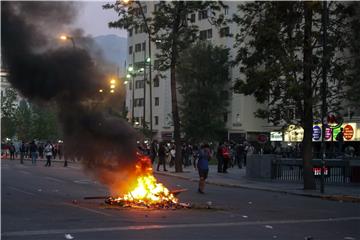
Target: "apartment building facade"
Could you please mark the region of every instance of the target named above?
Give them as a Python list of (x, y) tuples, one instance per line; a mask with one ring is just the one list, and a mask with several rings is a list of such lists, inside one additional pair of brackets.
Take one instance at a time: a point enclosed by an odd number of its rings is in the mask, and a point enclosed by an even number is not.
[[(149, 127), (150, 119), (150, 104), (149, 91), (150, 85), (145, 82), (148, 81), (148, 69), (144, 63), (148, 57), (148, 37), (144, 27), (139, 27), (128, 31), (128, 55), (127, 59), (128, 65), (134, 68), (134, 74), (128, 79), (126, 87), (126, 105), (128, 113), (128, 119), (134, 123), (135, 127), (141, 127), (144, 119)], [(254, 97), (234, 93), (229, 89), (228, 93), (230, 98), (227, 114), (226, 112), (223, 117), (228, 131), (228, 137), (235, 140), (242, 138), (246, 138), (251, 141), (254, 141), (258, 135), (265, 132), (269, 132), (269, 127), (268, 121), (254, 117), (254, 113), (260, 106), (256, 101)], [(170, 140), (173, 132), (171, 106), (170, 75), (170, 71), (160, 72), (155, 68), (158, 64), (156, 57), (156, 53), (160, 50), (156, 48), (156, 42), (151, 43), (152, 85), (152, 123), (155, 136), (160, 140)], [(237, 53), (234, 47), (234, 37), (229, 36), (229, 34), (235, 35), (238, 27), (234, 23), (218, 28), (211, 24), (208, 18), (210, 11), (202, 11), (193, 14), (190, 18), (191, 24), (196, 24), (199, 29), (199, 40), (203, 40), (210, 41), (212, 44), (224, 46), (230, 49), (230, 55), (233, 59)], [(222, 10), (224, 15), (230, 17), (237, 11), (238, 2), (232, 1), (224, 2), (228, 7)], [(146, 1), (141, 3), (143, 7), (143, 11), (148, 18), (155, 10), (157, 2), (154, 1)], [(240, 76), (240, 72), (239, 67), (234, 67), (230, 69), (231, 81), (233, 84)], [(145, 107), (145, 118), (144, 115), (144, 105)], [(179, 101), (181, 101), (181, 96), (179, 96)], [(157, 77), (161, 75), (164, 77)]]

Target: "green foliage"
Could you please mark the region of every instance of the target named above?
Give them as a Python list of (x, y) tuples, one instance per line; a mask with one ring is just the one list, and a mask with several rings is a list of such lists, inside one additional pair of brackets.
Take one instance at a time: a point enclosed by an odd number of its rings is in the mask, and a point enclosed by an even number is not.
[(18, 139), (23, 140), (28, 140), (26, 141), (33, 139), (32, 136), (31, 131), (32, 113), (30, 108), (28, 104), (25, 100), (21, 100), (19, 105), (17, 109), (16, 110), (15, 118), (16, 126), (16, 131)]
[[(279, 124), (281, 119), (289, 123), (297, 123), (288, 112), (289, 107), (294, 108), (297, 116), (304, 116), (303, 66), (304, 34), (304, 3), (297, 1), (291, 2), (257, 2), (243, 3), (239, 5), (239, 10), (244, 15), (235, 16), (233, 20), (239, 25), (239, 33), (236, 37), (237, 51), (236, 61), (241, 67), (242, 76), (234, 86), (236, 92), (248, 95), (253, 94), (259, 103), (268, 103), (269, 108), (260, 110), (258, 116), (267, 117), (275, 124)], [(327, 94), (328, 111), (340, 111), (340, 105), (344, 97), (344, 88), (346, 81), (350, 76), (349, 68), (350, 60), (346, 53), (350, 34), (349, 16), (344, 2), (329, 2), (328, 39), (328, 53), (327, 58), (329, 62)], [(320, 112), (321, 94), (322, 59), (323, 53), (322, 43), (321, 20), (322, 6), (321, 2), (310, 3), (313, 11), (312, 26), (312, 56), (311, 69), (313, 106), (316, 112)], [(304, 119), (300, 118), (300, 124)]]
[(12, 138), (15, 134), (15, 119), (14, 119), (16, 108), (16, 101), (17, 95), (15, 91), (11, 88), (7, 88), (6, 87), (4, 96), (2, 96), (1, 101), (1, 136), (2, 140), (6, 138)]
[(177, 70), (177, 79), (180, 86), (179, 91), (183, 98), (180, 109), (181, 113), (181, 122), (183, 130), (187, 139), (197, 142), (218, 140), (221, 135), (226, 131), (223, 119), (223, 115), (226, 111), (228, 103), (228, 95), (226, 91), (226, 86), (230, 80), (229, 75), (229, 50), (221, 47), (215, 47), (210, 44), (203, 42), (198, 42), (190, 48), (182, 52)]

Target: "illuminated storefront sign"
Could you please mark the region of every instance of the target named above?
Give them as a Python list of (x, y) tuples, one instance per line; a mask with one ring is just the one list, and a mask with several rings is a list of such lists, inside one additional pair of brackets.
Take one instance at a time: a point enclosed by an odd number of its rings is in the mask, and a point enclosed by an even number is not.
[(270, 141), (283, 141), (283, 136), (282, 132), (270, 132)]
[[(357, 128), (357, 123), (342, 123), (339, 127), (335, 128), (331, 128), (327, 127), (325, 130), (325, 141), (336, 141), (336, 137), (342, 127), (343, 129), (344, 141), (360, 141), (360, 128)], [(298, 126), (293, 125), (289, 125), (289, 126), (284, 132), (284, 138), (283, 138), (285, 142), (302, 142), (303, 138), (304, 132), (303, 128)], [(322, 128), (321, 124), (317, 124), (313, 126), (312, 140), (315, 142), (321, 141), (322, 135)], [(281, 141), (279, 140), (271, 140), (272, 141)]]

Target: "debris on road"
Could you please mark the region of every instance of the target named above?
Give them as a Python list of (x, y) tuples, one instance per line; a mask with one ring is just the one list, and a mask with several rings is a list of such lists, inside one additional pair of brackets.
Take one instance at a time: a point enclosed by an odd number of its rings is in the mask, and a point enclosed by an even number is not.
[(65, 239), (74, 239), (74, 237), (70, 234), (65, 234)]
[(265, 228), (272, 229), (274, 228), (270, 225), (265, 225)]
[(242, 215), (243, 218), (248, 218), (248, 216), (246, 215)]

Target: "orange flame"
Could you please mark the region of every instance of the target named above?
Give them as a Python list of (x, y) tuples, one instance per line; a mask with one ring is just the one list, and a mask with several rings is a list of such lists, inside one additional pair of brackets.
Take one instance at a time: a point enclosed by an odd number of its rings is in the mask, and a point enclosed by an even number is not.
[(122, 197), (114, 198), (113, 201), (125, 202), (127, 204), (137, 204), (154, 205), (159, 204), (178, 203), (178, 199), (162, 184), (158, 183), (152, 172), (151, 161), (148, 157), (143, 155), (137, 154), (138, 162), (136, 165), (135, 173), (136, 177), (136, 185), (134, 189), (130, 191)]

